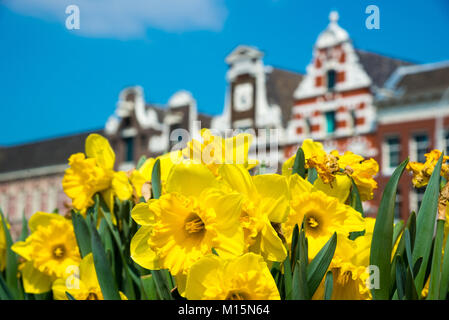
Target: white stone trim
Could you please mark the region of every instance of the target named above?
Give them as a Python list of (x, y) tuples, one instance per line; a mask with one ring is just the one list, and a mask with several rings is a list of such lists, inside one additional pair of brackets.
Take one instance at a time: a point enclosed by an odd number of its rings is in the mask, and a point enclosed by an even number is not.
[(59, 165), (55, 165), (36, 168), (27, 169), (2, 173), (0, 175), (0, 182), (15, 180), (26, 179), (43, 176), (48, 175), (65, 173), (63, 172), (68, 168), (68, 164), (61, 164)]
[(430, 119), (438, 117), (445, 117), (449, 116), (449, 103), (445, 104), (426, 102), (428, 103), (410, 104), (402, 106), (397, 106), (390, 108), (378, 108), (377, 116), (379, 124), (389, 124), (409, 122), (420, 120)]

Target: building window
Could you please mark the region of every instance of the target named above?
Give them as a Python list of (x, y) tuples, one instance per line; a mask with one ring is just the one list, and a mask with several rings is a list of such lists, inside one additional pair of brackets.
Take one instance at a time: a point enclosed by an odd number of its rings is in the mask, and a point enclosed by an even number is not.
[(327, 86), (328, 90), (333, 90), (335, 86), (336, 80), (336, 71), (331, 69), (327, 71)]
[(401, 204), (402, 200), (401, 197), (400, 190), (398, 187), (395, 200), (394, 215), (395, 222), (396, 222), (401, 219)]
[(429, 139), (427, 135), (428, 134), (420, 134), (414, 136), (411, 142), (411, 150), (410, 159), (413, 161), (417, 161), (423, 163), (426, 161), (425, 155), (428, 151), (429, 145)]
[(133, 137), (129, 137), (124, 139), (125, 145), (125, 162), (132, 162), (134, 159), (134, 141)]
[(336, 112), (334, 111), (329, 111), (325, 113), (326, 127), (326, 132), (329, 134), (334, 133), (334, 132), (336, 128), (336, 122), (335, 118)]
[(387, 150), (384, 150), (385, 156), (385, 160), (384, 165), (385, 165), (387, 169), (392, 169), (394, 170), (400, 163), (400, 141), (399, 137), (390, 137), (386, 139), (385, 144), (385, 149)]

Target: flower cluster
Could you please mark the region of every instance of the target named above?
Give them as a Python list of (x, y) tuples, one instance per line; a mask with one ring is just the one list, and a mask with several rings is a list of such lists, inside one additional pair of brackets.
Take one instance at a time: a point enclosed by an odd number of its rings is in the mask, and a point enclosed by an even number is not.
[[(378, 254), (370, 250), (386, 238), (393, 247), (387, 263), (401, 263), (405, 252), (404, 225), (397, 224), (391, 239), (383, 234), (388, 226), (377, 226), (376, 219), (364, 216), (363, 203), (372, 199), (377, 184), (374, 178), (380, 168), (374, 159), (366, 159), (349, 151), (342, 154), (337, 151), (326, 152), (321, 143), (306, 139), (297, 153), (283, 164), (281, 174), (252, 174), (259, 162), (248, 158), (253, 136), (243, 133), (227, 139), (212, 135), (206, 128), (201, 133), (202, 141), (190, 140), (184, 148), (150, 159), (143, 158), (135, 169), (126, 172), (114, 170), (115, 154), (106, 138), (94, 133), (86, 139), (85, 152), (71, 155), (62, 183), (63, 189), (72, 200), (71, 213), (65, 216), (54, 213), (37, 212), (28, 220), (29, 235), (26, 231), (19, 241), (8, 245), (9, 227), (4, 217), (0, 226), (0, 276), (6, 265), (6, 256), (10, 249), (19, 256), (18, 267), (20, 286), (27, 295), (50, 293), (54, 299), (94, 300), (101, 299), (226, 299), (230, 300), (255, 299), (373, 299), (376, 292), (370, 285), (369, 267)], [(414, 173), (413, 183), (418, 187), (427, 184), (441, 153), (435, 150), (426, 155), (427, 163), (409, 163), (407, 168)], [(443, 164), (441, 175), (448, 179), (448, 166)], [(308, 281), (300, 285), (297, 279), (303, 277)], [(393, 198), (392, 192), (383, 196)], [(5, 295), (14, 295), (15, 289)]]

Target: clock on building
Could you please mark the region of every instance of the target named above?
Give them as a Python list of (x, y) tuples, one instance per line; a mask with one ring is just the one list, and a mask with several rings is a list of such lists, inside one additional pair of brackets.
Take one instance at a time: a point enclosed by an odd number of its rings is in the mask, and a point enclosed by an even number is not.
[(234, 100), (234, 110), (238, 112), (241, 112), (250, 110), (253, 106), (253, 85), (250, 83), (244, 83), (236, 85), (233, 98)]

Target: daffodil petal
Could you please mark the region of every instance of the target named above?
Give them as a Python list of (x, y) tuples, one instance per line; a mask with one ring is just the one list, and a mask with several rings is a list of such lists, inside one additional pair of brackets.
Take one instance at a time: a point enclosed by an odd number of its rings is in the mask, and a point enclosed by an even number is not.
[(335, 180), (330, 183), (324, 183), (321, 178), (317, 178), (314, 184), (314, 188), (321, 191), (325, 193), (329, 196), (337, 198), (341, 203), (345, 203), (349, 195), (352, 184), (350, 178), (346, 175), (341, 174), (337, 174)]
[(192, 196), (199, 197), (205, 188), (214, 187), (219, 188), (218, 182), (215, 177), (208, 168), (200, 164), (190, 163), (184, 163), (184, 162), (173, 167), (167, 179), (166, 190), (169, 193), (174, 192), (178, 192), (186, 196)]
[(132, 195), (132, 187), (129, 182), (128, 178), (125, 172), (119, 171), (121, 172), (115, 172), (113, 176), (112, 183), (112, 187), (114, 191), (114, 192), (120, 200), (128, 200)]
[[(200, 300), (204, 296), (204, 292), (207, 288), (203, 285), (205, 279), (211, 277), (216, 277), (217, 273), (216, 271), (220, 268), (221, 263), (219, 258), (213, 255), (211, 255), (203, 258), (194, 264), (190, 269), (189, 273), (187, 277), (185, 293), (185, 297), (190, 300)], [(220, 281), (217, 276), (216, 281)]]
[(289, 190), (287, 180), (284, 176), (273, 174), (266, 174), (253, 177), (254, 184), (262, 199), (261, 202), (261, 210), (267, 214), (270, 221), (273, 222), (280, 223), (284, 222), (287, 217), (289, 208)]
[(29, 261), (30, 262), (26, 262), (22, 270), (21, 269), (22, 274), (24, 290), (25, 292), (35, 294), (39, 294), (47, 292), (51, 290), (52, 281), (51, 277), (45, 274), (34, 268), (33, 263)]
[(282, 241), (279, 237), (274, 229), (271, 225), (267, 224), (265, 228), (261, 232), (261, 236), (260, 243), (261, 253), (267, 260), (274, 261), (278, 261), (280, 262), (285, 260), (287, 253), (286, 249)]
[(85, 144), (85, 152), (88, 158), (95, 158), (98, 165), (99, 166), (106, 169), (112, 169), (114, 165), (115, 161), (115, 154), (110, 145), (107, 139), (102, 136), (98, 134), (90, 134), (87, 138)]
[(58, 214), (42, 212), (35, 212), (37, 213), (33, 214), (29, 220), (29, 227), (31, 232), (32, 232), (36, 231), (38, 226), (48, 226), (52, 219), (53, 220), (64, 220), (64, 217)]
[(80, 273), (80, 278), (84, 284), (88, 287), (95, 287), (100, 288), (94, 264), (93, 257), (93, 255), (94, 254), (90, 253), (84, 257), (80, 263), (79, 269)]
[(135, 234), (131, 241), (130, 248), (131, 257), (136, 263), (145, 268), (151, 270), (156, 270), (160, 269), (157, 259), (156, 253), (149, 248), (148, 241), (151, 235), (152, 227), (146, 226), (142, 226)]
[[(152, 225), (154, 222), (154, 214), (149, 208), (149, 207), (148, 203), (138, 203), (132, 210), (131, 215), (132, 217), (138, 224), (146, 226)], [(154, 202), (154, 198), (153, 200), (149, 200)]]
[(244, 195), (248, 196), (253, 195), (256, 191), (253, 181), (248, 171), (241, 165), (236, 165), (229, 164), (223, 165), (219, 168), (219, 174), (228, 185), (234, 190)]
[(33, 247), (26, 241), (18, 241), (11, 246), (12, 251), (13, 251), (21, 256), (27, 260), (31, 260), (31, 256), (33, 252)]
[(302, 193), (308, 193), (312, 191), (313, 187), (313, 185), (308, 181), (304, 179), (300, 176), (296, 174), (290, 176), (289, 183), (290, 195), (292, 199), (294, 195), (298, 195)]

